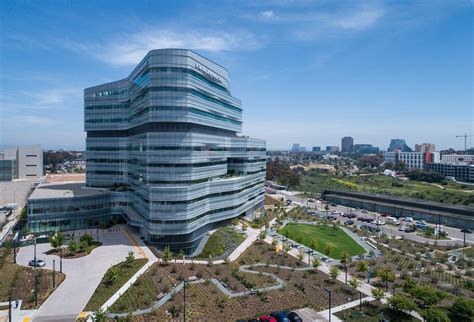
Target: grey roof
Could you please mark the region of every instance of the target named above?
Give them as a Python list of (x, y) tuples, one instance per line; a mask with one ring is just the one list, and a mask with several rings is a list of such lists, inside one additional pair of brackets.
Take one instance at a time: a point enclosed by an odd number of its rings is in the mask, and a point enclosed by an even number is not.
[(86, 187), (84, 182), (78, 183), (48, 183), (39, 185), (34, 191), (28, 199), (38, 199), (61, 198), (67, 198), (87, 196), (96, 195), (107, 193), (107, 189), (94, 188)]

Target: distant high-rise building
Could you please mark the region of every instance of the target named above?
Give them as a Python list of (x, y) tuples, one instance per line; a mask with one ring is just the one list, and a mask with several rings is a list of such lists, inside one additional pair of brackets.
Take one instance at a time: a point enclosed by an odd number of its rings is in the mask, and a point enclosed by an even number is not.
[(390, 152), (398, 151), (403, 152), (411, 152), (412, 150), (411, 148), (407, 146), (405, 139), (391, 139), (390, 144), (388, 150)]
[(38, 180), (43, 174), (43, 152), (40, 144), (36, 145), (24, 146), (5, 149), (0, 155), (0, 181), (10, 181), (14, 179), (23, 179)]
[(434, 152), (436, 151), (435, 144), (429, 143), (424, 143), (420, 144), (416, 144), (415, 147), (415, 152)]
[(313, 146), (315, 147), (312, 147), (312, 152), (320, 152), (321, 151), (321, 147), (317, 146)]
[(294, 143), (291, 150), (293, 152), (299, 152), (300, 148), (300, 144), (298, 143)]
[(306, 146), (302, 145), (298, 144), (300, 143), (296, 143), (294, 144), (293, 145), (291, 151), (294, 152), (306, 152)]
[(339, 151), (339, 147), (337, 146), (326, 146), (326, 152), (333, 153), (337, 152)]
[(348, 136), (347, 136), (343, 138), (342, 137), (341, 144), (341, 152), (344, 152), (349, 153), (353, 152), (354, 145), (353, 142), (353, 138)]

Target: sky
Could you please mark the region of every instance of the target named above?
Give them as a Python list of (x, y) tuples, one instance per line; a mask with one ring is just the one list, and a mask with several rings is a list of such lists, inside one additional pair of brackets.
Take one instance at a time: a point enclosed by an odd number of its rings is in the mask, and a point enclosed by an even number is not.
[[(289, 149), (293, 143), (311, 146), (339, 145), (342, 137), (351, 135), (356, 143), (369, 143), (386, 150), (391, 138), (405, 138), (409, 146), (424, 142), (435, 143), (438, 149), (463, 148), (464, 140), (455, 135), (474, 134), (473, 73), (473, 1), (320, 1), (301, 0), (249, 1), (245, 0), (227, 1), (12, 1), (0, 1), (0, 145), (23, 145), (40, 143), (44, 148), (85, 149), (85, 134), (83, 127), (83, 88), (127, 77), (149, 50), (161, 48), (189, 48), (226, 67), (231, 75), (231, 93), (243, 102), (243, 134), (267, 140), (267, 149)], [(471, 136), (467, 145), (472, 147), (474, 140)]]

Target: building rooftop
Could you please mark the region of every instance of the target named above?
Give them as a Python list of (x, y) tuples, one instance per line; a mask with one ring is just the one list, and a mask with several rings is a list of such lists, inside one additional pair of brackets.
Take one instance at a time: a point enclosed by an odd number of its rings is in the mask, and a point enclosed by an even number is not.
[(83, 173), (68, 173), (66, 174), (48, 174), (45, 179), (46, 182), (54, 183), (55, 182), (85, 182), (85, 174)]
[(67, 198), (87, 196), (103, 194), (108, 192), (108, 189), (92, 188), (86, 187), (84, 182), (76, 182), (74, 183), (45, 183), (41, 184), (34, 190), (29, 199), (38, 199), (61, 198)]

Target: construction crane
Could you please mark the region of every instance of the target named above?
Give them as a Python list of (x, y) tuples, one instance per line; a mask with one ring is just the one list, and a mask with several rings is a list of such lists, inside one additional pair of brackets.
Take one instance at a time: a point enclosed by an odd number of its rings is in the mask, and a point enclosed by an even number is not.
[(470, 137), (474, 136), (474, 135), (469, 135), (466, 133), (463, 135), (457, 135), (456, 138), (460, 138), (463, 137), (464, 139), (464, 151), (467, 151), (467, 138)]

